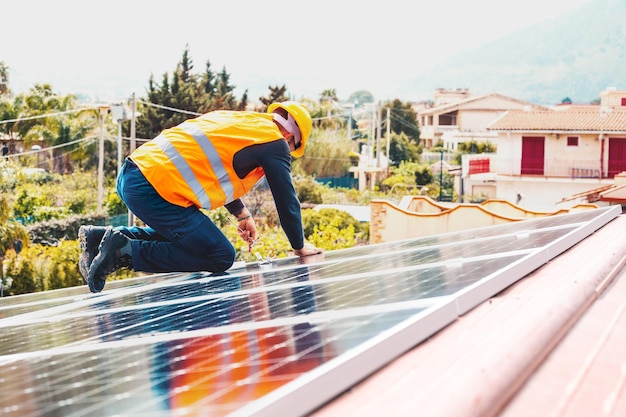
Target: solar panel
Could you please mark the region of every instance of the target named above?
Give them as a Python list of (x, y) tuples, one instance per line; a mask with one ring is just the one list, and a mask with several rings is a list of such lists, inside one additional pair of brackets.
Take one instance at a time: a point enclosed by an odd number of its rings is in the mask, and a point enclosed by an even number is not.
[(288, 258), (252, 264), (217, 275), (203, 272), (160, 274), (106, 283), (105, 291), (93, 295), (84, 286), (0, 299), (0, 410), (5, 416), (190, 416), (305, 415), (455, 320), (460, 315), (505, 288), (615, 218), (622, 211), (615, 206), (459, 232), (339, 250), (308, 258)]

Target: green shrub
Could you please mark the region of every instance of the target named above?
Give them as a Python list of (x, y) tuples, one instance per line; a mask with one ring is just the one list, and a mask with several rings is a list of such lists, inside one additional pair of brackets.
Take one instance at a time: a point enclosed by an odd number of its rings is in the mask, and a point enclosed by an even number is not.
[(25, 251), (19, 255), (22, 258), (29, 258), (33, 265), (35, 275), (41, 279), (43, 290), (57, 289), (76, 286), (83, 285), (82, 277), (77, 267), (77, 263), (80, 253), (80, 249), (76, 241), (63, 240), (56, 246), (49, 246), (36, 244), (31, 246)]
[(262, 258), (283, 258), (287, 256), (292, 249), (284, 232), (279, 226), (267, 226), (262, 222), (257, 222), (257, 241), (249, 252), (248, 244), (242, 240), (238, 234), (235, 226), (225, 229), (225, 233), (235, 248), (236, 252), (236, 261), (255, 262)]
[(300, 177), (294, 179), (294, 186), (296, 190), (298, 198), (301, 203), (322, 204), (322, 190), (325, 186), (315, 181), (312, 177), (308, 176), (306, 177)]
[(73, 193), (71, 198), (65, 203), (70, 214), (79, 214), (84, 213), (87, 209), (88, 205), (91, 200), (92, 195), (91, 191), (87, 190), (78, 190)]
[(65, 218), (36, 223), (28, 226), (27, 229), (31, 242), (35, 244), (39, 244), (55, 246), (59, 244), (62, 240), (76, 240), (79, 227), (84, 224), (100, 225), (104, 225), (106, 221), (106, 217), (93, 214), (89, 215), (76, 215)]
[[(4, 262), (5, 266), (5, 280), (12, 283), (6, 295), (14, 295), (84, 285), (77, 263), (80, 252), (80, 248), (76, 240), (62, 240), (55, 246), (36, 244), (30, 246), (17, 254), (12, 250), (8, 252)], [(126, 269), (121, 269), (107, 276), (107, 281), (123, 279), (138, 275), (133, 271)]]
[(5, 295), (12, 295), (25, 294), (43, 290), (42, 286), (38, 287), (34, 279), (35, 271), (30, 258), (18, 255), (14, 250), (9, 250), (6, 254), (3, 264), (4, 275), (3, 280), (5, 284), (11, 284), (7, 291), (5, 291)]
[(334, 219), (330, 224), (320, 224), (315, 226), (312, 234), (308, 236), (308, 242), (317, 247), (326, 250), (333, 250), (354, 247), (356, 244), (357, 237), (353, 225), (351, 224), (346, 227), (337, 226), (338, 220)]
[[(317, 245), (313, 242), (323, 243), (322, 249), (328, 250), (337, 249), (353, 246), (366, 242), (369, 238), (369, 223), (363, 224), (348, 213), (342, 210), (330, 208), (319, 209), (321, 210), (307, 209), (302, 211), (305, 238), (311, 243)], [(353, 236), (348, 238), (346, 231)]]
[(36, 187), (31, 184), (25, 184), (17, 188), (15, 194), (15, 198), (13, 204), (13, 216), (19, 219), (29, 219), (32, 221), (40, 221), (35, 216), (35, 210), (42, 212), (42, 207), (49, 207), (54, 203)]
[(222, 229), (228, 225), (234, 225), (229, 218), (233, 219), (233, 216), (223, 207), (213, 210), (207, 211), (203, 211), (211, 220), (215, 225)]
[(128, 213), (128, 208), (115, 191), (109, 191), (106, 197), (104, 204), (107, 212), (110, 216), (114, 216)]

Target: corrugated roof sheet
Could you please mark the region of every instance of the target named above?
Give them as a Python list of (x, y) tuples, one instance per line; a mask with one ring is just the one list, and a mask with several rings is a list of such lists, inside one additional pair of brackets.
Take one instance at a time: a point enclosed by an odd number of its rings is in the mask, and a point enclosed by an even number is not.
[(541, 131), (602, 132), (613, 132), (626, 133), (626, 111), (618, 110), (601, 114), (599, 105), (596, 110), (577, 110), (575, 109), (563, 111), (533, 111), (511, 110), (506, 113), (500, 118), (493, 122), (487, 129), (501, 131)]

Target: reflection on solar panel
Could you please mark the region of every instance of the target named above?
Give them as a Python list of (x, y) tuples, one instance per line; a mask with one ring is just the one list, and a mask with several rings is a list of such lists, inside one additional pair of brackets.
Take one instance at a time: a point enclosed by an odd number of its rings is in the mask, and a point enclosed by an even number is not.
[(0, 410), (4, 416), (184, 416), (305, 415), (397, 356), (441, 329), (459, 316), (553, 258), (616, 217), (622, 210), (614, 206), (466, 231), (329, 252), (304, 260), (291, 258), (255, 264), (217, 276), (206, 273), (157, 275), (108, 283), (103, 293), (92, 294), (84, 287), (5, 298), (0, 303)]

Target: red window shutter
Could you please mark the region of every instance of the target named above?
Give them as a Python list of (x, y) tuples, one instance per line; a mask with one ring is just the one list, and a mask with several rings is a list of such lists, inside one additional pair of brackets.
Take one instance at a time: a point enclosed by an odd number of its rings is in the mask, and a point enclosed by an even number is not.
[(469, 175), (490, 172), (490, 158), (481, 158), (479, 159), (473, 159), (469, 161)]
[(522, 137), (522, 149), (521, 172), (522, 175), (544, 175), (544, 154), (545, 150), (544, 147), (545, 137)]

